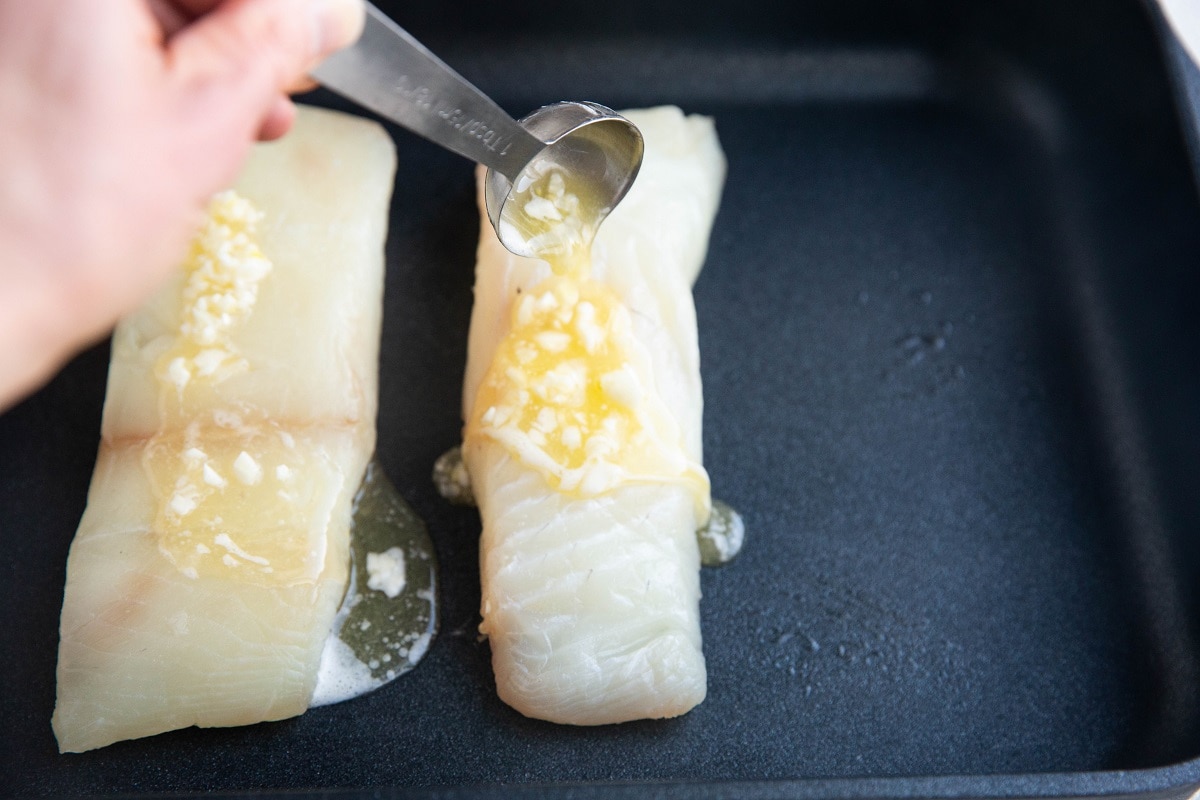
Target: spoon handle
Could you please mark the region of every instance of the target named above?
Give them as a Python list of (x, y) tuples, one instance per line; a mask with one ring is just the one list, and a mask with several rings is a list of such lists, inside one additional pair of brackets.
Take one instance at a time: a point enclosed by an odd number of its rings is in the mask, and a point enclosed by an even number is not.
[(356, 44), (329, 57), (312, 72), (310, 76), (326, 87), (456, 153), (496, 170), (513, 180), (544, 146), (492, 101), (369, 2), (364, 30)]

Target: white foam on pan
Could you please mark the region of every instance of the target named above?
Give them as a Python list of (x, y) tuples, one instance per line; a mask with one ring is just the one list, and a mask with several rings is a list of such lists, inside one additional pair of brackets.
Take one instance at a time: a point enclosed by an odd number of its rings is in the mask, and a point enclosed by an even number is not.
[(332, 625), (323, 647), (314, 694), (309, 703), (310, 708), (341, 702), (360, 696), (382, 685), (385, 681), (373, 676), (370, 667), (357, 657), (351, 647), (338, 637), (351, 610), (359, 601), (355, 569), (352, 563), (349, 579), (349, 587)]
[(373, 676), (369, 667), (358, 659), (351, 648), (335, 634), (331, 634), (326, 640), (322, 654), (315, 692), (309, 704), (310, 708), (341, 702), (360, 696), (382, 685), (384, 681)]

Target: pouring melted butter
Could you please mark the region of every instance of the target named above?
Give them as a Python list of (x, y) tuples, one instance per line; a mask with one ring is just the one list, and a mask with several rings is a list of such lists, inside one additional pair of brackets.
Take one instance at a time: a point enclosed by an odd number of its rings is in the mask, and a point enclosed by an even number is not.
[[(521, 232), (530, 254), (548, 262), (552, 273), (515, 302), (509, 327), (479, 388), (463, 437), (466, 444), (486, 438), (504, 445), (513, 457), (539, 471), (553, 490), (583, 497), (599, 495), (626, 483), (663, 483), (687, 486), (695, 501), (705, 563), (725, 563), (733, 558), (741, 544), (741, 516), (722, 503), (714, 515), (708, 476), (702, 465), (687, 456), (679, 427), (655, 389), (651, 357), (634, 335), (631, 310), (611, 288), (592, 277), (591, 248), (597, 225), (608, 209), (598, 209), (584, 187), (558, 168), (548, 167), (525, 184), (516, 186), (508, 206), (519, 210), (508, 223)], [(451, 451), (435, 465), (435, 481), (444, 495), (460, 503), (472, 501), (460, 452)]]

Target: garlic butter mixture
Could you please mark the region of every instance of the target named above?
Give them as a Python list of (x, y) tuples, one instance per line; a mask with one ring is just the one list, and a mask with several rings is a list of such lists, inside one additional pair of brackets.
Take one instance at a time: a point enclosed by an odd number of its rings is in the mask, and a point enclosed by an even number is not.
[[(142, 457), (158, 502), (154, 526), (160, 552), (187, 578), (217, 577), (260, 586), (288, 586), (316, 581), (326, 567), (327, 532), (343, 479), (327, 448), (309, 438), (304, 427), (288, 430), (251, 405), (242, 402), (221, 407), (150, 439)], [(436, 562), (425, 527), (373, 463), (356, 500), (351, 535), (352, 582), (325, 648), (314, 705), (340, 701), (371, 690), (412, 668), (425, 652), (437, 623), (434, 596)], [(273, 266), (257, 244), (256, 231), (264, 214), (232, 190), (215, 195), (184, 263), (180, 321), (173, 345), (159, 357), (155, 366), (162, 419), (177, 418), (200, 397), (215, 397), (212, 387), (254, 366), (236, 349), (232, 334), (252, 316), (261, 287), (270, 279)], [(360, 571), (369, 575), (364, 586), (357, 586)], [(405, 551), (413, 564), (406, 571)]]
[(252, 313), (258, 297), (259, 286), (271, 271), (272, 265), (260, 249), (254, 234), (264, 215), (252, 203), (231, 190), (217, 194), (211, 201), (206, 216), (192, 243), (183, 267), (186, 279), (182, 292), (183, 312), (176, 346), (160, 359), (156, 371), (160, 379), (184, 390), (193, 377), (217, 381), (248, 368), (245, 360), (239, 357), (230, 340), (231, 331)]
[[(180, 429), (170, 429), (151, 438), (142, 457), (158, 503), (154, 526), (160, 551), (188, 578), (225, 575), (259, 585), (288, 585), (315, 580), (324, 568), (327, 523), (336, 499), (336, 466), (323, 456), (321, 447), (297, 446), (296, 437), (255, 409), (241, 406), (213, 410)], [(261, 287), (273, 268), (254, 238), (263, 214), (246, 199), (231, 190), (215, 195), (184, 263), (180, 322), (173, 346), (160, 356), (154, 368), (159, 385), (159, 409), (163, 420), (177, 415), (188, 399), (251, 367), (231, 342), (232, 333), (252, 315)]]
[(560, 169), (548, 169), (521, 197), (530, 248), (549, 264), (553, 273), (514, 302), (511, 324), (480, 387), (465, 433), (465, 441), (486, 437), (504, 445), (515, 458), (539, 471), (555, 491), (593, 497), (630, 482), (684, 484), (693, 492), (701, 521), (709, 517), (709, 479), (702, 465), (687, 457), (679, 427), (656, 392), (649, 354), (634, 336), (631, 310), (612, 289), (592, 277), (590, 249), (595, 227), (587, 205)]
[(247, 419), (232, 414), (214, 414), (214, 421), (190, 423), (184, 431), (157, 435), (148, 443), (143, 460), (159, 503), (154, 529), (159, 537), (159, 550), (189, 578), (225, 575), (260, 585), (287, 585), (315, 580), (324, 568), (326, 539), (324, 534), (336, 499), (337, 469), (316, 447), (298, 447), (295, 438), (271, 421)]

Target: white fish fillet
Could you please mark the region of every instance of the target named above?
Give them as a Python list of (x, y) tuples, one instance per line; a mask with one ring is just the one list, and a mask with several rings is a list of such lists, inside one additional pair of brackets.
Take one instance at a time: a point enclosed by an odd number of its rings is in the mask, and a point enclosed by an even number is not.
[[(261, 285), (256, 307), (231, 339), (249, 368), (189, 397), (182, 411), (164, 412), (154, 365), (175, 340), (180, 325), (182, 277), (174, 280), (115, 331), (98, 458), (84, 514), (71, 547), (61, 621), (54, 730), (62, 751), (80, 751), (189, 726), (231, 726), (295, 716), (308, 708), (325, 639), (347, 583), (351, 503), (374, 447), (384, 242), (395, 163), (392, 140), (375, 123), (328, 111), (300, 109), (294, 131), (279, 142), (256, 147), (235, 190), (265, 213), (257, 240), (275, 267)], [(197, 418), (200, 447), (239, 447), (251, 441), (291, 461), (292, 469), (266, 474), (262, 482), (293, 477), (314, 487), (302, 504), (307, 515), (293, 533), (310, 547), (304, 556), (313, 562), (284, 581), (247, 542), (220, 536), (205, 545), (238, 566), (209, 568), (190, 578), (164, 554), (155, 521), (158, 506), (145, 460), (150, 438), (182, 431)]]
[[(696, 542), (697, 508), (692, 491), (678, 484), (626, 484), (598, 496), (582, 498), (554, 492), (539, 472), (513, 458), (502, 444), (486, 439), (467, 441), (463, 452), (483, 521), (481, 552), (483, 632), (489, 637), (500, 698), (527, 716), (568, 724), (591, 725), (682, 715), (705, 698), (706, 677), (699, 624), (699, 556)], [(703, 261), (724, 178), (725, 162), (711, 120), (666, 108), (624, 112), (641, 130), (646, 140), (646, 158), (634, 187), (601, 228), (593, 250), (593, 275), (613, 289), (633, 312), (635, 337), (650, 355), (656, 391), (678, 424), (687, 456), (700, 463), (702, 402), (695, 312), (690, 289)], [(464, 419), (470, 419), (479, 387), (510, 324), (514, 300), (551, 274), (546, 262), (510, 255), (485, 222), (481, 227), (464, 394)]]

